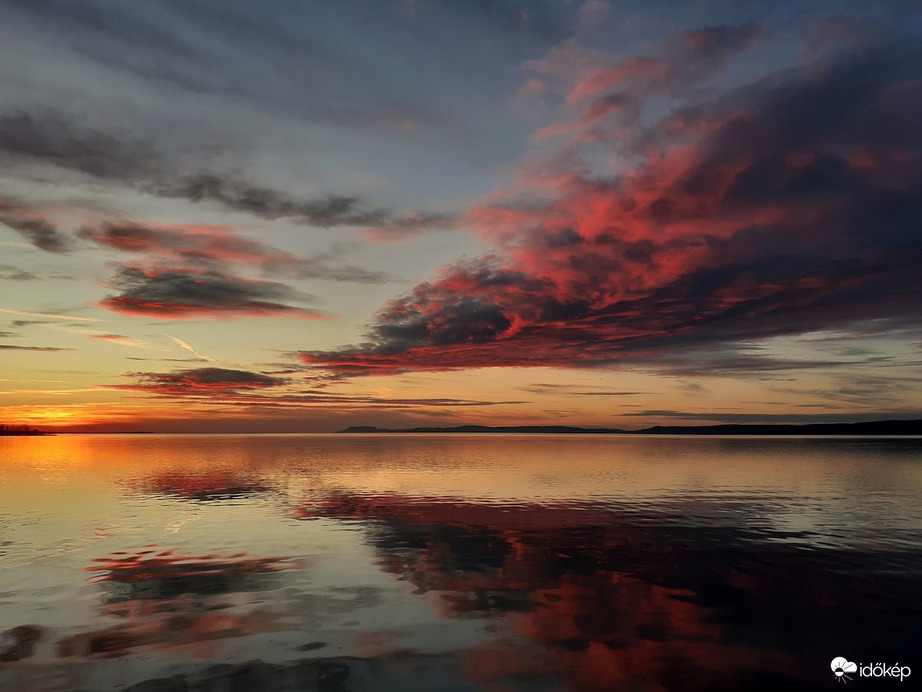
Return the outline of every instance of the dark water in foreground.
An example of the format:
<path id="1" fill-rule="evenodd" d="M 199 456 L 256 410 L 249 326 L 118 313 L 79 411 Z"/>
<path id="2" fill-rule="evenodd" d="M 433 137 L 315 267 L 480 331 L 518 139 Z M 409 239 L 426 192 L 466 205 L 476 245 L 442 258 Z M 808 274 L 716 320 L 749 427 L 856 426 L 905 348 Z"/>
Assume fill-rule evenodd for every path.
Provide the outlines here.
<path id="1" fill-rule="evenodd" d="M 332 435 L 328 436 L 75 436 L 0 439 L 0 690 L 203 690 L 395 690 L 696 690 L 837 689 L 831 658 L 906 665 L 914 671 L 909 681 L 853 679 L 854 689 L 912 689 L 922 677 L 922 439 L 709 438 L 705 437 Z"/>

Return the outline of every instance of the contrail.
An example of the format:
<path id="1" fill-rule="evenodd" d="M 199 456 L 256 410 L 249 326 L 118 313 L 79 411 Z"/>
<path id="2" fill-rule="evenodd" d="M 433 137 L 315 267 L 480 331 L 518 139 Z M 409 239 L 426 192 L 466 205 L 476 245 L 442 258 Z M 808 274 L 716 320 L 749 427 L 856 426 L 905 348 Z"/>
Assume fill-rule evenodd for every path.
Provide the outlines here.
<path id="1" fill-rule="evenodd" d="M 50 318 L 71 321 L 96 322 L 103 322 L 104 320 L 93 318 L 79 317 L 75 316 L 41 313 L 29 312 L 0 308 L 0 313 L 6 313 L 20 316 L 44 318 Z"/>
<path id="2" fill-rule="evenodd" d="M 36 250 L 36 248 L 30 244 L 13 241 L 0 241 L 0 246 L 9 247 L 14 247 L 20 249 L 32 250 Z"/>
<path id="3" fill-rule="evenodd" d="M 176 337 L 167 334 L 166 336 L 175 342 L 179 346 L 189 351 L 202 360 L 208 362 L 215 362 L 215 359 L 205 356 L 199 353 L 186 342 Z"/>
<path id="4" fill-rule="evenodd" d="M 7 382 L 32 382 L 55 383 L 69 383 L 73 381 L 54 380 L 44 379 L 26 379 L 18 378 L 16 379 L 0 378 L 0 381 Z"/>

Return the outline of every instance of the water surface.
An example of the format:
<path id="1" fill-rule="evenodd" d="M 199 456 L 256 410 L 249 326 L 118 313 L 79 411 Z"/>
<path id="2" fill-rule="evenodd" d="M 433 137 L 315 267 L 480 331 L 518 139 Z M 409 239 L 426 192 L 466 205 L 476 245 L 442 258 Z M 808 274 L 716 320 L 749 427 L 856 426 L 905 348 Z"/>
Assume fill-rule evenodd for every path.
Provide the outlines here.
<path id="1" fill-rule="evenodd" d="M 0 689 L 18 690 L 639 690 L 828 689 L 836 682 L 828 666 L 832 657 L 909 664 L 922 676 L 922 608 L 917 595 L 922 566 L 922 439 L 662 437 L 571 435 L 378 435 L 276 436 L 69 436 L 0 439 Z"/>

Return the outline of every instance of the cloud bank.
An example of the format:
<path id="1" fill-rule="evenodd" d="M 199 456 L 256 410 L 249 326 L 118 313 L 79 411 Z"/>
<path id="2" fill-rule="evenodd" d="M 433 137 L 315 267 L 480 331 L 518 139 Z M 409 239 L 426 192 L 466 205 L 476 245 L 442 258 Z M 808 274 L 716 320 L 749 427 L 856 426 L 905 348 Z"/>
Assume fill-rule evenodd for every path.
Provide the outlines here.
<path id="1" fill-rule="evenodd" d="M 361 394 L 357 395 L 298 388 L 291 378 L 272 376 L 264 373 L 213 367 L 173 371 L 169 373 L 137 372 L 127 374 L 135 381 L 127 384 L 105 385 L 106 388 L 142 392 L 169 399 L 190 399 L 213 405 L 260 409 L 299 409 L 310 406 L 344 410 L 387 409 L 412 410 L 418 407 L 439 408 L 473 407 L 524 403 L 519 401 L 481 401 L 446 397 L 418 398 L 381 397 Z"/>
<path id="2" fill-rule="evenodd" d="M 446 228 L 452 224 L 452 215 L 411 211 L 395 211 L 376 206 L 356 196 L 335 194 L 301 195 L 252 183 L 232 174 L 216 171 L 184 172 L 179 163 L 163 153 L 149 140 L 123 132 L 94 127 L 54 109 L 33 109 L 0 112 L 0 156 L 7 165 L 31 164 L 69 170 L 114 183 L 125 185 L 154 196 L 215 204 L 230 210 L 269 220 L 283 219 L 318 228 L 359 227 L 382 231 L 390 230 L 403 235 L 432 228 Z"/>
<path id="3" fill-rule="evenodd" d="M 387 280 L 387 275 L 353 266 L 331 264 L 329 255 L 302 257 L 242 236 L 229 229 L 218 227 L 157 226 L 122 221 L 104 223 L 94 227 L 84 227 L 77 233 L 80 237 L 95 244 L 138 256 L 157 263 L 202 268 L 228 269 L 233 265 L 258 268 L 262 273 L 296 279 L 316 279 L 355 283 L 380 283 Z"/>
<path id="4" fill-rule="evenodd" d="M 285 313 L 295 316 L 320 318 L 327 316 L 318 311 L 295 307 L 277 301 L 298 298 L 299 294 L 285 284 L 250 279 L 238 274 L 241 268 L 252 269 L 277 278 L 316 279 L 356 283 L 380 283 L 388 278 L 382 273 L 365 270 L 358 267 L 330 264 L 330 255 L 301 257 L 234 233 L 232 229 L 211 226 L 193 227 L 144 225 L 130 222 L 107 223 L 80 229 L 78 236 L 95 244 L 137 257 L 134 262 L 115 264 L 116 272 L 109 284 L 120 292 L 101 301 L 102 306 L 121 313 L 142 313 L 164 318 L 204 316 L 238 317 L 270 316 Z M 301 299 L 314 299 L 302 294 Z"/>

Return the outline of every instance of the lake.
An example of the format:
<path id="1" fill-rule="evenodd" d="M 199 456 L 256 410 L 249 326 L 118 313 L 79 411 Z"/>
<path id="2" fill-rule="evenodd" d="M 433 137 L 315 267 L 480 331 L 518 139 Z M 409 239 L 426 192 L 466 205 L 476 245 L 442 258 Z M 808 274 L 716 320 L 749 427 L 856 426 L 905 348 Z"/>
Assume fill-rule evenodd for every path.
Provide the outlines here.
<path id="1" fill-rule="evenodd" d="M 372 435 L 88 436 L 0 437 L 0 690 L 30 691 L 425 690 L 609 690 L 653 691 L 835 689 L 830 660 L 908 665 L 922 679 L 922 439 L 573 435 Z M 859 680 L 856 687 L 910 689 L 911 680 Z"/>

